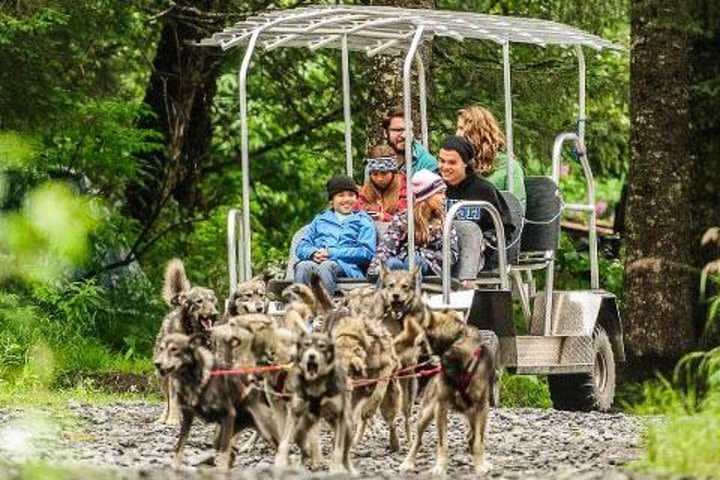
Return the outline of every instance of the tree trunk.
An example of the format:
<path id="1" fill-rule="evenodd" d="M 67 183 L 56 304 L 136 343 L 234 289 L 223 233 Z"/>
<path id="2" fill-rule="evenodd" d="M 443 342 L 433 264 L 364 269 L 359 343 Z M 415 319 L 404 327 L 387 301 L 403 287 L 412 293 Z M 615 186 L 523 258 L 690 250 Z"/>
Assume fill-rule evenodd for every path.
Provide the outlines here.
<path id="1" fill-rule="evenodd" d="M 200 2 L 178 2 L 160 17 L 163 27 L 153 63 L 153 67 L 144 100 L 151 112 L 139 120 L 139 126 L 157 131 L 165 138 L 167 149 L 163 152 L 154 152 L 146 155 L 144 169 L 147 174 L 138 182 L 129 186 L 126 194 L 129 213 L 146 226 L 153 223 L 170 196 L 177 201 L 185 215 L 191 215 L 198 209 L 203 209 L 203 197 L 199 187 L 201 170 L 206 163 L 211 137 L 210 110 L 216 90 L 216 82 L 221 63 L 220 53 L 214 49 L 192 46 L 191 43 L 208 36 L 222 27 L 221 17 L 217 16 L 227 5 L 228 1 L 207 0 Z"/>
<path id="2" fill-rule="evenodd" d="M 368 118 L 367 131 L 368 147 L 385 143 L 385 137 L 382 128 L 382 121 L 388 109 L 403 102 L 403 72 L 404 56 L 379 55 L 367 60 L 365 67 L 365 76 L 369 79 L 368 88 Z M 408 8 L 418 8 L 435 9 L 435 0 L 370 0 L 369 4 L 379 6 L 390 6 Z M 413 79 L 411 88 L 413 100 L 412 105 L 415 135 L 419 138 L 420 134 L 419 95 L 415 64 L 413 64 Z M 427 95 L 429 96 L 430 82 L 431 42 L 425 42 L 420 49 L 420 54 L 425 66 L 428 85 Z M 431 102 L 428 100 L 428 110 Z"/>
<path id="3" fill-rule="evenodd" d="M 720 37 L 720 4 L 715 0 L 694 0 L 692 14 L 694 24 L 698 27 L 694 32 L 691 51 L 692 85 L 690 104 L 693 149 L 695 160 L 693 202 L 696 224 L 695 232 L 698 238 L 709 228 L 720 225 L 720 118 L 717 113 L 720 109 Z M 714 251 L 707 249 L 700 258 L 700 266 L 715 259 Z"/>
<path id="4" fill-rule="evenodd" d="M 693 216 L 691 211 L 693 167 L 689 142 L 689 58 L 688 7 L 685 0 L 632 0 L 631 5 L 631 139 L 632 163 L 630 167 L 626 225 L 627 262 L 626 266 L 624 327 L 626 345 L 631 368 L 635 373 L 669 365 L 695 346 L 694 306 L 697 299 L 697 276 L 695 265 L 696 238 L 693 234 Z"/>

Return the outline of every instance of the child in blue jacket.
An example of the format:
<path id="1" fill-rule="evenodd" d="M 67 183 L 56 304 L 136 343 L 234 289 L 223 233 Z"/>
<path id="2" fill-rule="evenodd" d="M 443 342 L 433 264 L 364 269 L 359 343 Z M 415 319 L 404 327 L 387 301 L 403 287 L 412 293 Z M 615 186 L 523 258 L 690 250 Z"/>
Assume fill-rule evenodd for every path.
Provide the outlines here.
<path id="1" fill-rule="evenodd" d="M 358 189 L 352 178 L 339 174 L 327 182 L 327 190 L 330 207 L 315 217 L 296 248 L 296 254 L 300 261 L 295 265 L 295 282 L 309 284 L 312 272 L 317 272 L 325 288 L 332 296 L 335 292 L 338 277 L 363 278 L 365 270 L 375 254 L 376 242 L 376 233 L 374 224 L 370 216 L 363 211 L 353 211 L 353 207 L 358 197 Z"/>

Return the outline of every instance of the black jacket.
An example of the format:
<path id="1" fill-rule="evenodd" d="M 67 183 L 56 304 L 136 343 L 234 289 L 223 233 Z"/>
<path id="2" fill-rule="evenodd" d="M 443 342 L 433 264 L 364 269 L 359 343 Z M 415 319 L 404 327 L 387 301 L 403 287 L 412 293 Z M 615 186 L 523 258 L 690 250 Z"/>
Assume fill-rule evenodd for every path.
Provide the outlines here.
<path id="1" fill-rule="evenodd" d="M 515 231 L 508 206 L 496 187 L 490 182 L 473 174 L 469 174 L 462 182 L 454 186 L 448 185 L 446 193 L 448 210 L 455 202 L 462 200 L 481 200 L 486 201 L 493 205 L 499 212 L 505 229 L 506 238 L 509 239 L 511 234 Z M 487 212 L 478 208 L 470 207 L 462 208 L 455 219 L 466 220 L 472 220 L 479 224 L 484 234 L 495 230 L 491 217 Z"/>

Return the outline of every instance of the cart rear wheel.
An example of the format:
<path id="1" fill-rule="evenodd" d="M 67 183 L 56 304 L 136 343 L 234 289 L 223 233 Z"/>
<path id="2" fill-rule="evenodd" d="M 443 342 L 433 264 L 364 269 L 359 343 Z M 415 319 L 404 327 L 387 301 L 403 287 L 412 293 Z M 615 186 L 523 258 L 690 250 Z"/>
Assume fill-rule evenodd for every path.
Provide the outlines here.
<path id="1" fill-rule="evenodd" d="M 602 327 L 597 326 L 593 336 L 594 367 L 592 373 L 585 374 L 553 375 L 548 376 L 548 382 L 552 401 L 555 408 L 559 410 L 586 411 L 593 410 L 606 411 L 610 409 L 614 400 L 616 375 L 614 357 L 609 337 Z"/>

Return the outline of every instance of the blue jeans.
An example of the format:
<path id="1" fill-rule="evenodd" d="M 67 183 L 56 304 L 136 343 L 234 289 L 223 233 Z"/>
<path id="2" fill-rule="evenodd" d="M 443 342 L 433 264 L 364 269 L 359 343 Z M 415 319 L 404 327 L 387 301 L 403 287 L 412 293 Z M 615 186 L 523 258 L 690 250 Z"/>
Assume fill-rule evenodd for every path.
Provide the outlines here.
<path id="1" fill-rule="evenodd" d="M 390 257 L 385 263 L 385 267 L 390 270 L 409 270 L 409 259 L 402 260 L 397 257 Z M 433 273 L 425 259 L 418 255 L 415 255 L 414 262 L 415 264 L 421 266 L 421 275 L 429 275 L 433 274 Z"/>
<path id="2" fill-rule="evenodd" d="M 344 275 L 342 268 L 334 261 L 327 260 L 319 264 L 311 260 L 299 261 L 295 266 L 295 274 L 294 278 L 295 282 L 310 285 L 311 273 L 316 272 L 319 276 L 322 284 L 330 295 L 334 295 L 337 287 L 337 278 Z"/>

